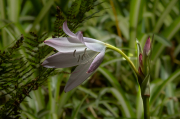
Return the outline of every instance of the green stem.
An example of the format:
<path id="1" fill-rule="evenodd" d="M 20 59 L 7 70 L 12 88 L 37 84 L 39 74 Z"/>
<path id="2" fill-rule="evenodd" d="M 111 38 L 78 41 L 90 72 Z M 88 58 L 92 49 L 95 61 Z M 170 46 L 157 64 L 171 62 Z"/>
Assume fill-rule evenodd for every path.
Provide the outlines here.
<path id="1" fill-rule="evenodd" d="M 124 54 L 124 52 L 117 48 L 109 44 L 105 43 L 106 47 L 116 51 L 122 55 L 127 61 L 131 66 L 133 70 L 134 70 L 137 75 L 138 76 L 139 76 L 143 79 L 145 78 L 141 76 L 138 72 L 136 68 L 132 62 L 127 56 L 128 55 Z M 149 95 L 142 95 L 144 110 L 144 119 L 150 119 L 149 106 Z"/>
<path id="2" fill-rule="evenodd" d="M 127 61 L 131 66 L 133 70 L 134 70 L 138 77 L 139 76 L 140 76 L 136 68 L 132 62 L 128 57 L 125 53 L 124 55 L 124 52 L 117 48 L 109 44 L 105 43 L 106 47 L 116 51 L 122 55 Z"/>
<path id="3" fill-rule="evenodd" d="M 150 119 L 149 106 L 149 96 L 145 95 L 142 95 L 143 102 L 144 112 L 144 119 Z"/>

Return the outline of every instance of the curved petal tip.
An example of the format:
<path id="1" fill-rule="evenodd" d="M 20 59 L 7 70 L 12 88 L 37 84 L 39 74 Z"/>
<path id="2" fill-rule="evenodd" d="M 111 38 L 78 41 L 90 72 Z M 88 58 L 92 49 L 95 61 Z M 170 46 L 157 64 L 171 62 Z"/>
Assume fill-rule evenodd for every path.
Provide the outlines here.
<path id="1" fill-rule="evenodd" d="M 72 37 L 76 37 L 76 36 L 73 32 L 72 33 L 68 27 L 67 23 L 67 19 L 63 24 L 63 30 L 68 36 Z"/>
<path id="2" fill-rule="evenodd" d="M 87 72 L 88 73 L 90 73 L 96 70 L 99 66 L 103 60 L 105 53 L 105 47 L 95 58 L 91 64 Z"/>

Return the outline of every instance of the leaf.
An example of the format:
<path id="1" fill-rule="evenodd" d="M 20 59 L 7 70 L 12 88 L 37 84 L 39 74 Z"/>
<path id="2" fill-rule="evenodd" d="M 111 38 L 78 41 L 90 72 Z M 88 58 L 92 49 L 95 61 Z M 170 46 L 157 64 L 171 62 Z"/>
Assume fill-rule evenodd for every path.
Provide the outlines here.
<path id="1" fill-rule="evenodd" d="M 87 94 L 78 105 L 74 110 L 72 114 L 72 119 L 76 119 L 76 117 L 78 113 L 80 108 L 84 101 L 88 96 Z"/>
<path id="2" fill-rule="evenodd" d="M 155 101 L 161 92 L 167 85 L 167 84 L 175 79 L 180 76 L 180 69 L 176 70 L 173 74 L 171 74 L 169 78 L 164 81 L 159 87 L 158 89 L 157 87 L 157 89 L 151 97 L 150 100 L 150 107 L 152 107 Z"/>
<path id="3" fill-rule="evenodd" d="M 171 0 L 168 4 L 168 5 L 163 12 L 156 23 L 155 27 L 154 28 L 153 32 L 157 33 L 161 27 L 164 22 L 163 22 L 165 18 L 169 13 L 171 10 L 171 8 L 172 10 L 175 4 L 178 0 Z"/>
<path id="4" fill-rule="evenodd" d="M 33 23 L 32 28 L 31 27 L 30 31 L 34 30 L 37 24 L 41 22 L 41 21 L 45 16 L 50 9 L 54 2 L 54 0 L 48 0 L 47 2 L 43 7 L 38 15 Z"/>
<path id="5" fill-rule="evenodd" d="M 178 16 L 169 27 L 168 27 L 162 32 L 162 36 L 163 36 L 169 40 L 169 42 L 176 33 L 177 32 L 179 31 L 180 27 L 180 16 Z M 162 44 L 158 43 L 159 44 L 154 45 L 153 52 L 151 57 L 152 61 L 154 61 L 158 58 L 165 48 L 166 47 Z"/>
<path id="6" fill-rule="evenodd" d="M 156 34 L 154 34 L 154 39 L 161 43 L 162 44 L 168 47 L 172 47 L 172 43 L 164 37 L 160 35 Z"/>
<path id="7" fill-rule="evenodd" d="M 150 83 L 149 85 L 150 78 L 150 74 L 147 74 L 143 81 L 141 85 L 141 92 L 142 94 L 140 95 L 146 95 L 150 96 L 150 85 L 149 87 Z"/>
<path id="8" fill-rule="evenodd" d="M 37 114 L 37 118 L 40 119 L 44 117 L 45 116 L 50 113 L 50 111 L 46 109 L 44 109 L 40 110 Z"/>
<path id="9" fill-rule="evenodd" d="M 135 41 L 136 37 L 137 28 L 139 15 L 141 11 L 140 10 L 141 5 L 143 1 L 141 0 L 132 0 L 130 4 L 130 19 L 129 17 L 130 21 L 129 20 L 130 24 L 129 22 L 130 26 L 130 35 L 129 33 L 130 37 L 130 41 L 129 46 L 130 48 L 134 48 Z"/>
<path id="10" fill-rule="evenodd" d="M 33 115 L 33 114 L 26 111 L 21 112 L 25 114 L 26 114 L 28 118 L 33 119 L 39 119 Z"/>
<path id="11" fill-rule="evenodd" d="M 121 112 L 122 111 L 124 116 L 129 117 L 134 117 L 135 114 L 134 113 L 130 104 L 130 103 L 125 95 L 124 91 L 122 90 L 121 86 L 117 80 L 107 69 L 100 67 L 98 69 L 108 80 L 114 88 L 111 89 L 112 92 L 111 92 L 116 98 L 122 106 L 121 108 Z"/>

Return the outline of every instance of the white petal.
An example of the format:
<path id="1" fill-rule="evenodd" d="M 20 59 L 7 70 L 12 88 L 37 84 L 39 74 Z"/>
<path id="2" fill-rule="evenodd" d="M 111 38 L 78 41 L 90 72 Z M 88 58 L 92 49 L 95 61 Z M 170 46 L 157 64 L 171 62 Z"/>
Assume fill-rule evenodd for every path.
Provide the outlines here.
<path id="1" fill-rule="evenodd" d="M 50 46 L 54 48 L 60 52 L 73 52 L 74 50 L 78 50 L 76 51 L 80 50 L 80 51 L 84 49 L 86 46 L 83 44 L 78 40 L 78 42 L 76 41 L 77 39 L 75 41 L 75 38 L 67 37 L 64 37 L 60 38 L 55 38 L 47 40 L 44 42 L 45 44 Z"/>
<path id="2" fill-rule="evenodd" d="M 84 64 L 82 64 L 77 67 L 76 68 L 72 73 L 65 87 L 64 91 L 67 92 L 71 90 L 79 85 L 85 81 L 93 72 L 91 73 L 85 73 L 87 72 L 90 65 L 92 61 L 93 60 L 89 61 L 88 63 Z"/>
<path id="3" fill-rule="evenodd" d="M 99 66 L 103 60 L 105 53 L 105 47 L 95 58 L 91 64 L 88 70 L 88 73 L 90 73 L 96 70 Z"/>
<path id="4" fill-rule="evenodd" d="M 94 51 L 99 52 L 100 52 L 106 47 L 104 43 L 100 41 L 90 38 L 86 37 L 83 37 L 85 44 L 88 48 Z"/>
<path id="5" fill-rule="evenodd" d="M 66 20 L 63 24 L 63 30 L 68 36 L 76 38 L 76 35 L 72 32 L 70 30 L 67 25 L 67 21 Z"/>
<path id="6" fill-rule="evenodd" d="M 66 53 L 59 52 L 47 58 L 42 64 L 44 67 L 51 68 L 62 68 L 75 66 L 81 64 L 83 64 L 94 58 L 97 54 L 98 53 L 87 49 L 86 54 L 88 54 L 88 56 L 86 55 L 87 56 L 82 55 L 84 54 L 84 50 L 75 52 L 74 54 L 74 52 L 70 52 Z"/>
<path id="7" fill-rule="evenodd" d="M 85 43 L 84 42 L 83 35 L 81 31 L 77 32 L 76 36 L 77 34 L 77 39 L 80 40 L 84 45 Z"/>

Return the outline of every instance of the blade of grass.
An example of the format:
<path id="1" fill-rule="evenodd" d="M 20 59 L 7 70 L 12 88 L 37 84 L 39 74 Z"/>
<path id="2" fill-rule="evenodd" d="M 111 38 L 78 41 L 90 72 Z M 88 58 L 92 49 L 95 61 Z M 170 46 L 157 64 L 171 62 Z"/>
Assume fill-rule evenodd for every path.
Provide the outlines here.
<path id="1" fill-rule="evenodd" d="M 153 7 L 153 8 L 152 12 L 153 10 L 152 14 L 153 16 L 152 23 L 153 27 L 155 25 L 156 17 L 156 12 L 158 7 L 159 1 L 160 0 L 155 0 Z"/>
<path id="2" fill-rule="evenodd" d="M 57 103 L 59 99 L 59 96 L 61 83 L 63 79 L 63 74 L 59 74 L 61 75 L 58 75 L 56 80 L 57 80 L 56 84 L 55 85 L 55 103 Z M 58 105 L 55 105 L 55 111 L 57 114 L 58 109 Z"/>
<path id="3" fill-rule="evenodd" d="M 8 16 L 11 21 L 15 23 L 17 23 L 19 21 L 20 7 L 21 9 L 20 4 L 21 6 L 21 0 L 11 1 L 13 0 L 8 0 L 9 9 L 8 7 L 9 12 L 7 13 L 9 13 Z"/>
<path id="4" fill-rule="evenodd" d="M 88 94 L 94 98 L 97 99 L 98 97 L 98 95 L 93 92 L 92 91 L 81 86 L 78 86 L 78 89 Z M 108 102 L 103 102 L 102 104 L 116 117 L 117 116 L 118 118 L 118 115 L 113 109 L 110 104 L 106 103 Z M 98 103 L 97 105 L 98 101 L 94 102 L 96 103 L 96 107 L 98 105 Z M 106 89 L 105 88 L 105 90 L 106 90 Z M 108 91 L 109 91 L 109 90 L 108 89 Z M 99 102 L 100 104 L 100 101 Z"/>
<path id="5" fill-rule="evenodd" d="M 67 102 L 73 94 L 75 90 L 73 90 L 67 93 L 64 92 L 64 90 L 60 96 L 60 98 L 57 103 L 58 107 L 58 117 L 60 118 L 62 114 L 64 109 L 63 108 L 63 107 Z"/>
<path id="6" fill-rule="evenodd" d="M 48 78 L 48 84 L 49 98 L 49 104 L 50 108 L 48 109 L 52 112 L 50 113 L 53 113 L 52 109 L 53 111 L 53 105 L 54 107 L 53 102 L 53 97 L 51 84 L 52 80 L 52 76 L 51 78 Z"/>
<path id="7" fill-rule="evenodd" d="M 163 35 L 166 39 L 167 37 L 167 40 L 171 40 L 172 38 L 180 28 L 180 15 L 178 18 L 177 16 L 177 20 L 176 18 L 173 23 L 162 32 L 162 37 Z M 153 51 L 156 53 L 152 53 L 152 57 L 151 55 L 152 58 L 152 61 L 155 61 L 163 51 L 165 47 L 165 46 L 159 43 L 155 45 Z"/>
<path id="8" fill-rule="evenodd" d="M 45 105 L 44 98 L 44 96 L 41 91 L 41 87 L 39 87 L 38 90 L 34 91 L 36 102 L 37 100 L 37 104 L 36 104 L 38 108 L 37 112 L 38 111 L 39 111 L 43 109 L 44 109 Z"/>
<path id="9" fill-rule="evenodd" d="M 1 20 L 5 20 L 5 7 L 4 0 L 0 0 L 0 14 L 1 12 L 0 16 L 1 14 L 0 18 Z M 7 40 L 7 35 L 4 29 L 2 29 L 2 40 L 0 42 L 0 50 L 3 50 L 3 47 L 7 45 L 5 41 Z"/>
<path id="10" fill-rule="evenodd" d="M 175 112 L 174 108 L 175 110 L 174 106 L 174 102 L 175 101 L 171 100 L 167 103 L 166 107 L 167 105 L 167 111 L 169 115 L 173 115 Z M 169 97 L 174 97 L 173 91 L 174 92 L 173 88 L 173 84 L 171 83 L 169 83 L 166 88 L 166 96 Z"/>
<path id="11" fill-rule="evenodd" d="M 143 105 L 141 95 L 141 90 L 139 86 L 139 89 L 136 100 L 136 115 L 137 119 L 142 119 L 143 117 Z"/>
<path id="12" fill-rule="evenodd" d="M 76 110 L 75 108 L 72 114 L 72 119 L 75 119 L 78 113 L 81 106 L 85 100 L 88 96 L 87 94 L 78 105 L 76 108 Z"/>
<path id="13" fill-rule="evenodd" d="M 40 110 L 37 114 L 37 118 L 39 119 L 43 119 L 42 118 L 50 113 L 50 111 L 46 109 L 44 109 Z"/>
<path id="14" fill-rule="evenodd" d="M 38 119 L 38 118 L 34 116 L 34 114 L 24 111 L 22 113 L 26 114 L 29 119 Z"/>
<path id="15" fill-rule="evenodd" d="M 141 1 L 142 0 L 132 0 L 130 4 L 130 19 L 129 17 L 130 21 L 129 20 L 130 24 L 129 22 L 130 26 L 130 37 L 129 44 L 129 48 L 135 48 L 136 33 L 137 29 L 138 19 L 140 10 L 139 12 L 140 9 Z"/>
<path id="16" fill-rule="evenodd" d="M 124 116 L 127 117 L 134 117 L 134 115 L 135 115 L 129 102 L 126 96 L 125 95 L 124 91 L 122 90 L 121 86 L 115 77 L 106 69 L 105 68 L 99 67 L 98 70 L 99 71 L 106 77 L 113 87 L 117 88 L 115 89 L 113 89 L 111 90 L 114 95 L 122 106 L 121 108 L 121 112 L 122 111 Z"/>
<path id="17" fill-rule="evenodd" d="M 164 11 L 159 18 L 154 28 L 153 32 L 157 33 L 161 27 L 165 18 L 169 13 L 174 6 L 175 4 L 178 0 L 173 0 L 169 2 L 167 7 L 166 7 Z"/>
<path id="18" fill-rule="evenodd" d="M 154 93 L 151 97 L 150 102 L 150 107 L 152 107 L 155 101 L 161 92 L 167 85 L 167 84 L 171 82 L 175 79 L 180 76 L 180 69 L 178 70 L 177 70 L 172 74 L 171 74 L 169 78 L 164 81 Z"/>
<path id="19" fill-rule="evenodd" d="M 33 31 L 38 23 L 40 23 L 42 19 L 43 19 L 46 14 L 50 9 L 54 2 L 54 0 L 50 0 L 46 3 L 47 4 L 43 6 L 45 7 L 43 7 L 38 15 L 35 20 L 30 30 L 31 31 Z"/>
<path id="20" fill-rule="evenodd" d="M 110 0 L 110 2 L 113 12 L 115 18 L 117 33 L 118 31 L 118 36 L 121 37 L 121 32 L 119 26 L 119 22 L 118 22 L 116 10 L 114 5 L 113 0 Z"/>
<path id="21" fill-rule="evenodd" d="M 164 37 L 157 34 L 154 34 L 154 39 L 165 46 L 170 47 L 172 47 L 172 43 Z M 152 33 L 151 37 L 153 35 Z"/>

